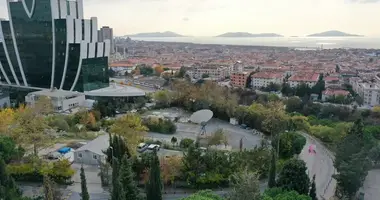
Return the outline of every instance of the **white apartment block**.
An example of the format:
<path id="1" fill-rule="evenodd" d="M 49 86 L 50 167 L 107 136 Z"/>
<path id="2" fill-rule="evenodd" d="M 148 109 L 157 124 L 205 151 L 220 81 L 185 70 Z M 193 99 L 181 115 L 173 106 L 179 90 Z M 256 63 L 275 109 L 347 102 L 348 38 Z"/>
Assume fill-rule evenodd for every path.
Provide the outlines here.
<path id="1" fill-rule="evenodd" d="M 204 67 L 196 67 L 191 70 L 187 71 L 187 74 L 192 77 L 196 79 L 201 79 L 203 74 L 208 74 L 210 79 L 223 79 L 226 77 L 230 76 L 231 72 L 230 67 L 222 66 L 206 66 Z"/>
<path id="2" fill-rule="evenodd" d="M 283 73 L 267 72 L 260 72 L 253 74 L 251 77 L 251 84 L 253 88 L 259 88 L 266 87 L 270 84 L 272 83 L 281 85 L 283 82 L 284 75 Z"/>
<path id="3" fill-rule="evenodd" d="M 380 85 L 377 83 L 367 83 L 356 81 L 358 82 L 351 82 L 353 87 L 353 89 L 363 100 L 363 104 L 366 106 L 373 106 L 380 105 Z"/>

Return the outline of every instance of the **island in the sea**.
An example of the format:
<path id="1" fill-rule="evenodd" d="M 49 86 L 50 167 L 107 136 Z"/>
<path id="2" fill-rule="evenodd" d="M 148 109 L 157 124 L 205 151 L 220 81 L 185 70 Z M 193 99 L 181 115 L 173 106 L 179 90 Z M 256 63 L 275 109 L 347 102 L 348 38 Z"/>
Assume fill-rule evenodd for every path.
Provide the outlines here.
<path id="1" fill-rule="evenodd" d="M 262 33 L 254 34 L 246 32 L 229 32 L 222 34 L 215 37 L 282 37 L 284 36 L 274 33 Z"/>
<path id="2" fill-rule="evenodd" d="M 143 33 L 139 33 L 131 35 L 127 35 L 125 36 L 132 37 L 185 37 L 182 35 L 178 34 L 174 32 L 167 31 L 165 32 L 155 32 Z"/>
<path id="3" fill-rule="evenodd" d="M 332 31 L 326 31 L 321 33 L 317 33 L 306 36 L 308 37 L 363 37 L 363 35 L 351 34 L 335 30 L 330 30 Z"/>

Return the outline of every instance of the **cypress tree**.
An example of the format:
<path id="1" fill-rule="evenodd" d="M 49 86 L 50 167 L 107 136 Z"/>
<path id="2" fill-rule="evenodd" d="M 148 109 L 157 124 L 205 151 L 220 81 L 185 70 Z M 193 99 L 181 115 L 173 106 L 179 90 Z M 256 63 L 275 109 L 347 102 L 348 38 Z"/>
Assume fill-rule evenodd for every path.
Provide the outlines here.
<path id="1" fill-rule="evenodd" d="M 43 180 L 44 194 L 45 198 L 43 199 L 48 200 L 54 200 L 54 195 L 53 184 L 50 178 L 46 175 L 44 175 Z"/>
<path id="2" fill-rule="evenodd" d="M 272 150 L 272 155 L 269 174 L 268 180 L 269 178 L 268 183 L 268 187 L 271 188 L 276 187 L 276 159 L 275 152 L 276 151 Z"/>
<path id="3" fill-rule="evenodd" d="M 111 196 L 111 200 L 123 200 L 125 199 L 123 190 L 122 186 L 120 182 L 119 176 L 120 168 L 118 160 L 115 158 L 113 158 L 112 163 L 112 179 Z"/>
<path id="4" fill-rule="evenodd" d="M 88 200 L 90 199 L 89 194 L 87 188 L 86 178 L 85 173 L 82 165 L 81 168 L 80 176 L 81 180 L 81 194 L 82 200 Z"/>
<path id="5" fill-rule="evenodd" d="M 310 198 L 311 196 L 311 200 L 318 200 L 316 192 L 316 187 L 315 178 L 316 176 L 314 175 L 312 180 L 311 187 L 309 193 Z"/>
<path id="6" fill-rule="evenodd" d="M 130 162 L 131 162 L 125 155 L 122 160 L 122 161 L 119 174 L 120 183 L 121 183 L 123 189 L 125 200 L 134 200 L 139 199 L 139 192 L 137 186 L 137 185 L 134 179 L 134 174 L 132 171 L 132 166 Z"/>
<path id="7" fill-rule="evenodd" d="M 160 165 L 158 157 L 156 151 L 154 151 L 154 155 L 152 159 L 150 164 L 149 179 L 147 183 L 146 184 L 146 192 L 147 200 L 162 200 L 162 183 L 160 173 Z"/>

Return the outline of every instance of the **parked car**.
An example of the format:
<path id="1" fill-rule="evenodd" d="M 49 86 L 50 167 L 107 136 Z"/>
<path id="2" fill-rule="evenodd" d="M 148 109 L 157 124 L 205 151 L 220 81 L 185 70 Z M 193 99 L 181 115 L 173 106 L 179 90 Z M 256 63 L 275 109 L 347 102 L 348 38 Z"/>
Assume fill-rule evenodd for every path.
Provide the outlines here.
<path id="1" fill-rule="evenodd" d="M 141 153 L 147 150 L 149 145 L 149 144 L 144 143 L 140 143 L 137 147 L 137 150 L 140 154 Z"/>
<path id="2" fill-rule="evenodd" d="M 150 144 L 148 147 L 149 150 L 154 150 L 159 151 L 160 149 L 160 145 L 156 144 Z"/>

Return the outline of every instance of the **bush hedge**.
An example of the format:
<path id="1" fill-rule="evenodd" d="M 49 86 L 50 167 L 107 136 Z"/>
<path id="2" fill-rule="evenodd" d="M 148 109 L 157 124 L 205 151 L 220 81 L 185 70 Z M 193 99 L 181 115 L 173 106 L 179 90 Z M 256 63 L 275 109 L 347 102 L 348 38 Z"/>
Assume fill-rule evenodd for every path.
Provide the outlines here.
<path id="1" fill-rule="evenodd" d="M 56 183 L 63 184 L 71 184 L 71 178 L 76 172 L 71 168 L 69 160 L 61 160 L 53 163 L 50 163 L 42 161 L 41 163 L 33 163 L 11 164 L 7 165 L 7 169 L 10 174 L 16 181 L 37 182 L 43 182 L 43 176 L 46 175 L 50 176 Z"/>
<path id="2" fill-rule="evenodd" d="M 171 120 L 159 118 L 157 119 L 154 118 L 144 119 L 144 124 L 150 131 L 159 133 L 168 134 L 173 134 L 175 133 L 177 128 L 176 126 Z"/>

